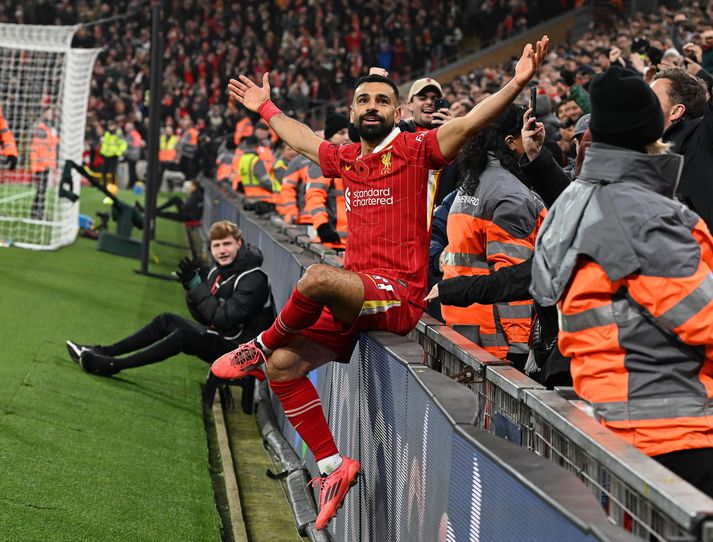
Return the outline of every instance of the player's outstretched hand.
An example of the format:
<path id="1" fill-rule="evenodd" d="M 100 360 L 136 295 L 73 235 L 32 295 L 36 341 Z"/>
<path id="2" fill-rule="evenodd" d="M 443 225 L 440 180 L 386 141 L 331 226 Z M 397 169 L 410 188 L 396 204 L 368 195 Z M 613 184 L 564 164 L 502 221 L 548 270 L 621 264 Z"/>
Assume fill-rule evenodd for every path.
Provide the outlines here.
<path id="1" fill-rule="evenodd" d="M 532 78 L 538 70 L 548 51 L 549 45 L 549 38 L 546 34 L 541 40 L 537 41 L 535 47 L 528 43 L 525 47 L 522 55 L 516 66 L 514 78 L 517 83 L 524 87 Z"/>
<path id="2" fill-rule="evenodd" d="M 263 74 L 262 88 L 258 86 L 245 75 L 240 75 L 238 79 L 230 79 L 228 86 L 229 96 L 243 105 L 248 109 L 256 113 L 261 105 L 270 99 L 269 71 Z"/>

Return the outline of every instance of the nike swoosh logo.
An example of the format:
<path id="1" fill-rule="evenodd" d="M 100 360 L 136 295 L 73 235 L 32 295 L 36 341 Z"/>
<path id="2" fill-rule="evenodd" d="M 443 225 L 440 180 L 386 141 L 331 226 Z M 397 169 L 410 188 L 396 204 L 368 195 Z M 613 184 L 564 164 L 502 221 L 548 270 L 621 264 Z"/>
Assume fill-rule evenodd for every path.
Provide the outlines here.
<path id="1" fill-rule="evenodd" d="M 345 171 L 349 171 L 352 167 L 351 165 L 345 165 L 344 167 Z"/>

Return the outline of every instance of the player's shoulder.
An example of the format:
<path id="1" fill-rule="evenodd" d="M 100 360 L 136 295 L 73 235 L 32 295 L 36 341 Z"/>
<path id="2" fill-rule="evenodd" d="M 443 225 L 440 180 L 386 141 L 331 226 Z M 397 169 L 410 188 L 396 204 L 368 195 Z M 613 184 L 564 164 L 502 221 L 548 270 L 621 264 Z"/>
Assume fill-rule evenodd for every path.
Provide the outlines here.
<path id="1" fill-rule="evenodd" d="M 394 143 L 395 146 L 404 146 L 410 148 L 423 144 L 423 142 L 434 136 L 437 129 L 429 129 L 427 130 L 422 130 L 414 132 L 403 131 L 395 138 Z"/>

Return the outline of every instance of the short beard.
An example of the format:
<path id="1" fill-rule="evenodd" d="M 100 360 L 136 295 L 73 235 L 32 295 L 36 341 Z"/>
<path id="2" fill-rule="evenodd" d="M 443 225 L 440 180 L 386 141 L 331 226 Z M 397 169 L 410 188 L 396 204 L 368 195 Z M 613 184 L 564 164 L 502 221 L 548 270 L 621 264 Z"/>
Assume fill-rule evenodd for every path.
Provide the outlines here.
<path id="1" fill-rule="evenodd" d="M 359 119 L 356 128 L 360 138 L 368 142 L 379 141 L 388 135 L 393 130 L 394 124 L 392 120 L 390 123 L 386 119 L 381 125 L 364 125 L 362 119 Z"/>

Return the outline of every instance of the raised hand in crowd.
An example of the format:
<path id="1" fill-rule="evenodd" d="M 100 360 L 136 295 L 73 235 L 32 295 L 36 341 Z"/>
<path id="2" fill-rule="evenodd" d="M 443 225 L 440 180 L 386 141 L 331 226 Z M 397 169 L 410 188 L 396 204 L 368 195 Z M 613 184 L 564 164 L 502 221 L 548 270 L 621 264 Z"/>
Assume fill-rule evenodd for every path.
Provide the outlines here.
<path id="1" fill-rule="evenodd" d="M 523 127 L 521 130 L 522 141 L 523 147 L 528 159 L 532 162 L 537 158 L 544 144 L 546 134 L 544 124 L 536 120 L 532 115 L 532 108 L 528 108 L 523 116 Z"/>
<path id="2" fill-rule="evenodd" d="M 683 52 L 685 57 L 689 59 L 694 61 L 699 64 L 702 62 L 702 48 L 698 45 L 691 42 L 687 42 L 683 47 Z"/>
<path id="3" fill-rule="evenodd" d="M 629 56 L 630 63 L 635 70 L 643 75 L 646 73 L 648 67 L 647 67 L 642 58 L 638 53 L 632 52 Z"/>
<path id="4" fill-rule="evenodd" d="M 615 46 L 610 49 L 609 56 L 609 60 L 611 64 L 618 64 L 625 68 L 625 63 L 621 55 L 621 50 Z"/>

